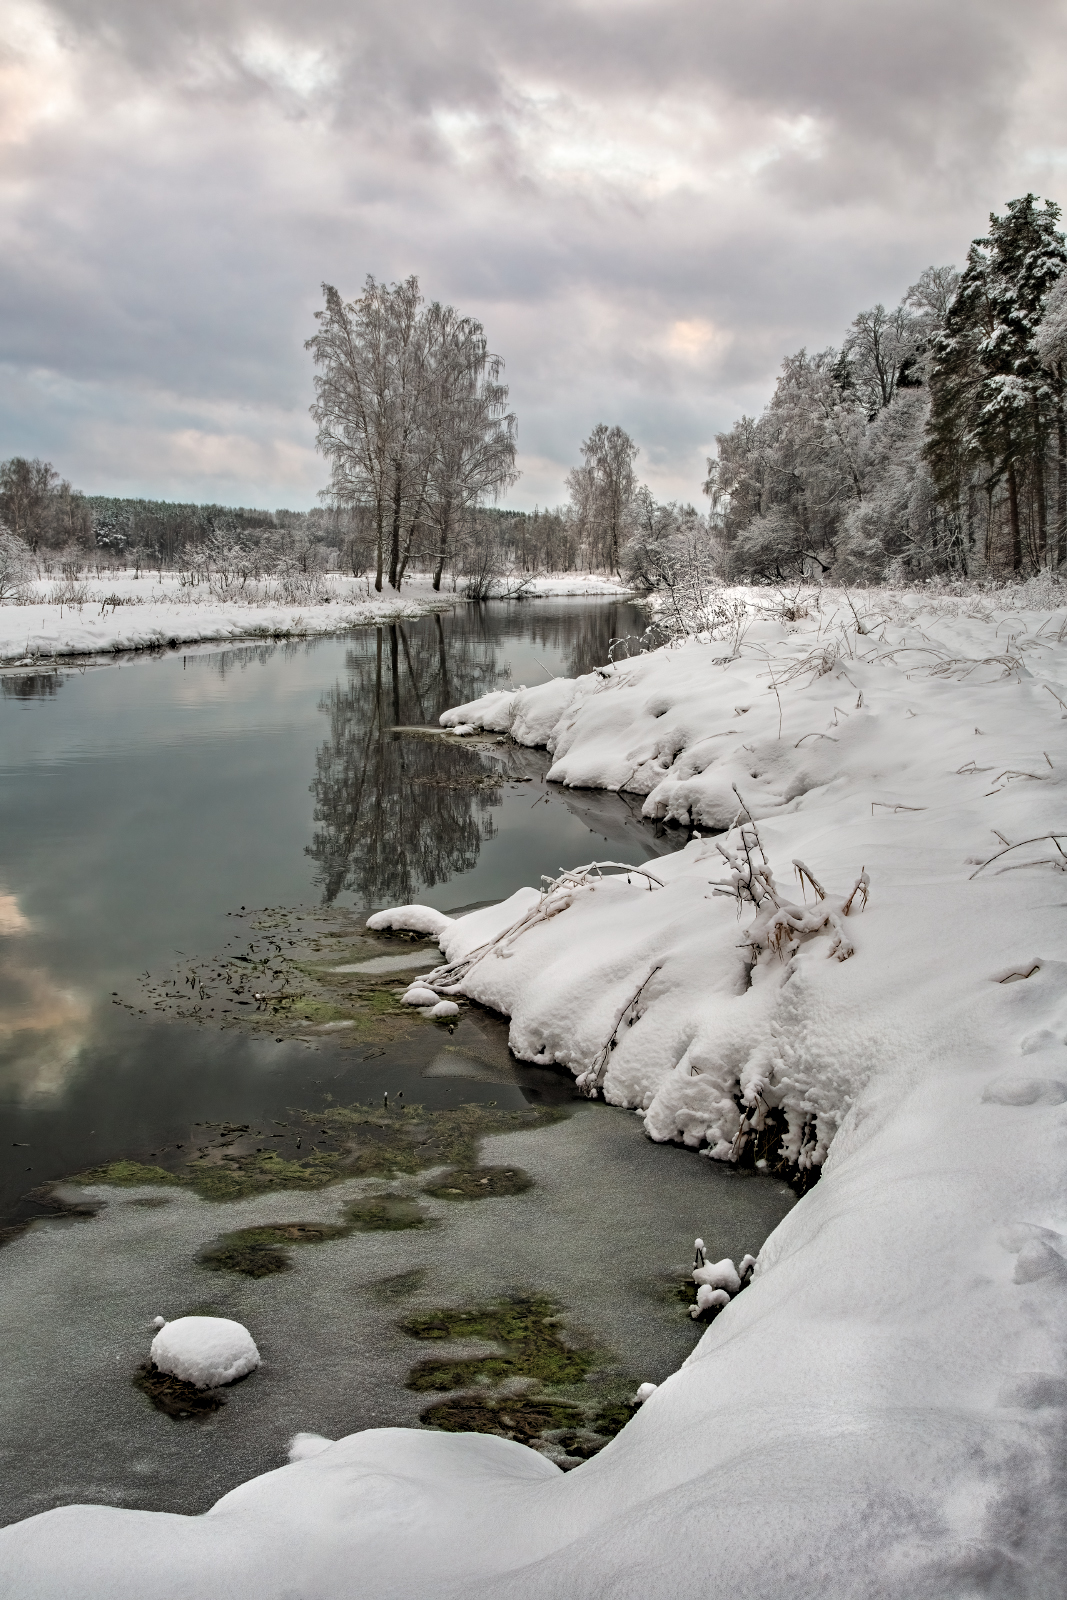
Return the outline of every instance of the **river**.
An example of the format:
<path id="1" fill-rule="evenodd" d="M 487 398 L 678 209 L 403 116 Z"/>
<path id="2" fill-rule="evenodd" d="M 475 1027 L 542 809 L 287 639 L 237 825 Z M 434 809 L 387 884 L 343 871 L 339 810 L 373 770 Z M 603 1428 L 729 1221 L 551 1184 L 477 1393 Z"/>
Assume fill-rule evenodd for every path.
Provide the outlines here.
<path id="1" fill-rule="evenodd" d="M 0 679 L 0 1195 L 7 1242 L 0 1254 L 0 1330 L 9 1369 L 0 1408 L 0 1484 L 4 1521 L 78 1499 L 195 1512 L 253 1473 L 281 1464 L 292 1433 L 416 1423 L 431 1396 L 410 1387 L 409 1369 L 424 1355 L 410 1319 L 441 1307 L 558 1306 L 602 1357 L 589 1381 L 608 1402 L 640 1380 L 667 1377 L 700 1335 L 677 1294 L 695 1231 L 720 1255 L 755 1250 L 793 1201 L 783 1184 L 648 1142 L 634 1114 L 577 1099 L 569 1075 L 517 1063 L 506 1050 L 507 1022 L 470 1007 L 450 1034 L 436 1024 L 296 1024 L 256 1030 L 234 1009 L 180 1016 L 178 981 L 207 996 L 204 977 L 300 912 L 329 937 L 352 937 L 368 911 L 414 899 L 449 912 L 486 903 L 595 856 L 642 862 L 683 845 L 684 835 L 642 822 L 638 799 L 545 786 L 545 754 L 425 736 L 442 710 L 495 688 L 585 672 L 606 659 L 613 640 L 641 634 L 642 614 L 626 604 L 562 600 L 481 605 L 335 639 L 173 653 Z M 428 1196 L 414 1173 L 385 1184 L 393 1202 L 419 1211 L 420 1227 L 351 1232 L 291 1253 L 290 1270 L 260 1277 L 203 1268 L 203 1246 L 234 1228 L 286 1223 L 336 1229 L 340 1206 L 386 1191 L 364 1177 L 304 1194 L 260 1193 L 228 1202 L 180 1187 L 109 1192 L 97 1216 L 56 1215 L 50 1185 L 105 1163 L 138 1161 L 181 1177 L 191 1153 L 240 1136 L 294 1140 L 294 1108 L 325 1122 L 340 1106 L 386 1104 L 385 1097 L 436 1118 L 473 1104 L 488 1118 L 480 1162 L 522 1172 L 525 1189 L 465 1204 Z M 193 1311 L 236 1316 L 254 1330 L 265 1364 L 213 1413 L 175 1420 L 130 1382 L 148 1347 L 151 1315 Z M 501 1336 L 484 1316 L 474 1352 Z M 514 1117 L 516 1132 L 494 1132 L 491 1114 Z"/>

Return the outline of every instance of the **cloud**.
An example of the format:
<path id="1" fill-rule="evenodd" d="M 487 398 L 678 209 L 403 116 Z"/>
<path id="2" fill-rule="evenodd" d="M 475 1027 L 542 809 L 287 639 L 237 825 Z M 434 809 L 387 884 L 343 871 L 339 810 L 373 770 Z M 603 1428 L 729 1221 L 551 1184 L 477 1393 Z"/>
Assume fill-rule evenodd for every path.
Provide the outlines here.
<path id="1" fill-rule="evenodd" d="M 526 475 L 510 499 L 519 505 L 558 499 L 581 440 L 600 419 L 630 429 L 659 492 L 697 499 L 714 433 L 765 401 L 784 353 L 837 341 L 858 308 L 897 298 L 928 262 L 959 261 L 991 209 L 1028 188 L 1055 196 L 1067 159 L 1064 13 L 1049 0 L 1008 9 L 998 0 L 881 0 L 859 7 L 850 0 L 532 0 L 520 9 L 482 0 L 310 0 L 298 10 L 280 0 L 186 0 L 158 8 L 126 0 L 20 0 L 8 5 L 0 63 L 0 318 L 4 327 L 0 453 L 43 454 L 85 489 L 307 506 L 326 475 L 313 453 L 307 338 L 323 278 L 354 295 L 368 272 L 386 280 L 417 272 L 425 290 L 479 316 L 507 365 Z"/>

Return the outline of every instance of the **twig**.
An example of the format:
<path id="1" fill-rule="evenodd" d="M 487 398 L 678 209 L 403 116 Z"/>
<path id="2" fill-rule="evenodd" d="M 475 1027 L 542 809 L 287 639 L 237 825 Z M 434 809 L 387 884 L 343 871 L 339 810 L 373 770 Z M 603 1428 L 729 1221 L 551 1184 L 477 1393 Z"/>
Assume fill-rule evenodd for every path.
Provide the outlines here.
<path id="1" fill-rule="evenodd" d="M 589 1068 L 576 1078 L 576 1085 L 587 1098 L 595 1098 L 605 1076 L 611 1052 L 616 1047 L 618 1032 L 627 1018 L 630 1026 L 637 1019 L 636 1008 L 645 989 L 652 978 L 662 967 L 661 963 L 653 967 L 631 998 L 618 1014 L 614 1027 Z M 629 1018 L 627 1013 L 634 1013 Z"/>
<path id="2" fill-rule="evenodd" d="M 1067 838 L 1067 833 L 1060 834 L 1050 833 L 1045 835 L 1028 839 L 1009 845 L 980 864 L 970 876 L 969 881 L 975 877 L 990 864 L 1011 851 L 1033 843 L 1042 842 L 1047 839 L 1052 841 L 1067 862 L 1067 854 L 1059 843 L 1060 838 Z"/>

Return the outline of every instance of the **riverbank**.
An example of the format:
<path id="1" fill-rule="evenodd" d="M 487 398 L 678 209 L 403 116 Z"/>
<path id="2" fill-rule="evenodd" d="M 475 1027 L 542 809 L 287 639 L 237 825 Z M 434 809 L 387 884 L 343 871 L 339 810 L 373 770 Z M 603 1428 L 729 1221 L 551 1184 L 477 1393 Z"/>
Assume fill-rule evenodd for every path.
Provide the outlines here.
<path id="1" fill-rule="evenodd" d="M 313 582 L 304 596 L 271 580 L 225 596 L 208 585 L 191 587 L 176 574 L 122 572 L 58 583 L 40 580 L 27 588 L 19 603 L 0 604 L 0 666 L 34 666 L 67 657 L 180 647 L 187 644 L 338 635 L 356 627 L 388 624 L 468 603 L 462 593 L 434 591 L 430 577 L 417 575 L 405 581 L 400 594 L 375 592 L 368 579 L 334 573 Z M 628 591 L 612 580 L 588 573 L 535 578 L 521 588 L 522 599 L 567 597 L 625 598 Z M 501 585 L 501 597 L 516 597 L 517 591 Z"/>
<path id="2" fill-rule="evenodd" d="M 694 1353 L 599 1456 L 569 1474 L 504 1439 L 386 1429 L 356 1434 L 243 1486 L 199 1520 L 74 1506 L 0 1535 L 10 1594 L 80 1595 L 199 1594 L 342 1596 L 358 1569 L 363 1594 L 384 1597 L 704 1596 L 970 1598 L 980 1592 L 1052 1597 L 1067 1579 L 1061 1439 L 1067 1400 L 1067 1230 L 1062 1175 L 1067 1080 L 1064 911 L 1067 615 L 974 596 L 930 602 L 870 593 L 853 607 L 826 596 L 742 620 L 746 626 L 525 692 L 498 691 L 445 713 L 444 724 L 496 730 L 552 750 L 551 781 L 644 794 L 646 813 L 718 832 L 636 873 L 558 883 L 547 900 L 521 890 L 510 921 L 534 911 L 523 931 L 464 970 L 463 961 L 508 924 L 502 908 L 439 922 L 439 942 L 452 968 L 435 979 L 510 1016 L 512 1049 L 529 1062 L 562 1064 L 617 1104 L 636 1107 L 654 1140 L 680 1139 L 722 1162 L 743 1156 L 822 1174 L 764 1245 L 752 1284 L 720 1313 Z"/>

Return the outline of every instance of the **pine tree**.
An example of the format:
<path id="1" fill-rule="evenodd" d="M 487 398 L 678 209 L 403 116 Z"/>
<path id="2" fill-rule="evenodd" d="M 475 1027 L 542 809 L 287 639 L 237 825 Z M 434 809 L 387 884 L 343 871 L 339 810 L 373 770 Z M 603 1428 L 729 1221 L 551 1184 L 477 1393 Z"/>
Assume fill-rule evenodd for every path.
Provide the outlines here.
<path id="1" fill-rule="evenodd" d="M 1033 193 L 1009 202 L 1003 218 L 991 213 L 989 235 L 974 241 L 942 334 L 936 342 L 931 375 L 932 406 L 926 453 L 941 497 L 958 517 L 969 470 L 984 465 L 984 488 L 990 496 L 1003 482 L 1007 492 L 1013 570 L 1019 571 L 1024 561 L 1019 491 L 1026 481 L 1036 521 L 1033 555 L 1040 564 L 1047 549 L 1047 501 L 1044 466 L 1049 430 L 1055 411 L 1054 377 L 1042 361 L 1036 337 L 1048 293 L 1067 263 L 1067 246 L 1057 226 L 1061 209 L 1049 200 L 1040 209 Z"/>

